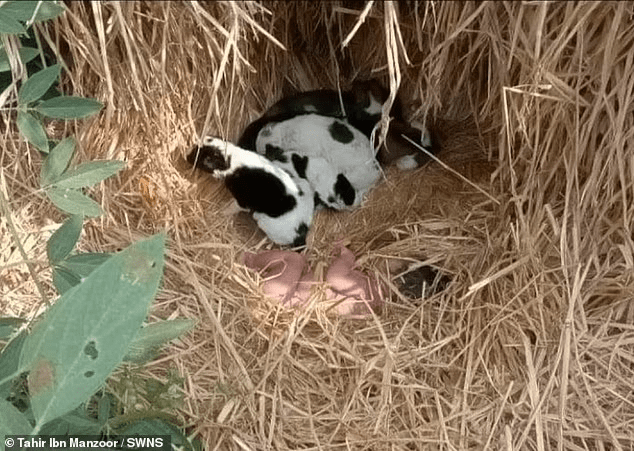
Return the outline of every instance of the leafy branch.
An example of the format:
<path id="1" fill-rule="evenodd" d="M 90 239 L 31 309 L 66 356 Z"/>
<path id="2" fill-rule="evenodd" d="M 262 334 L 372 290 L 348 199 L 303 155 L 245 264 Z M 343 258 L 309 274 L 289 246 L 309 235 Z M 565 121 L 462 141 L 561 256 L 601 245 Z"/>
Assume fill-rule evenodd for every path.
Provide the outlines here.
<path id="1" fill-rule="evenodd" d="M 61 295 L 27 332 L 24 319 L 16 318 L 0 318 L 0 339 L 9 339 L 0 356 L 0 430 L 6 434 L 69 433 L 99 434 L 125 422 L 111 410 L 111 396 L 101 394 L 97 418 L 87 416 L 82 408 L 95 394 L 118 365 L 124 361 L 143 363 L 154 357 L 163 345 L 191 329 L 195 323 L 189 320 L 164 321 L 143 326 L 163 274 L 166 235 L 159 234 L 136 243 L 118 253 L 72 253 L 81 235 L 84 217 L 95 217 L 103 213 L 99 205 L 82 191 L 112 176 L 125 167 L 122 161 L 94 161 L 71 166 L 76 144 L 71 136 L 56 142 L 49 140 L 43 121 L 47 119 L 82 119 L 98 113 L 104 107 L 98 100 L 73 96 L 47 95 L 60 77 L 60 64 L 51 64 L 21 80 L 12 80 L 0 95 L 7 107 L 2 111 L 16 113 L 16 126 L 21 135 L 44 155 L 39 184 L 50 200 L 70 216 L 47 242 L 47 258 L 53 269 L 53 283 Z M 0 34 L 3 38 L 0 50 L 0 72 L 25 73 L 20 69 L 42 55 L 42 49 L 12 46 L 19 36 L 26 36 L 34 22 L 54 19 L 65 12 L 65 7 L 55 2 L 33 1 L 11 1 L 0 4 Z M 174 443 L 191 447 L 186 438 L 171 425 L 153 418 L 141 419 L 120 429 L 121 433 L 136 429 L 171 435 Z M 47 297 L 29 261 L 10 216 L 9 201 L 0 193 L 0 210 L 8 219 L 10 231 L 44 301 Z"/>

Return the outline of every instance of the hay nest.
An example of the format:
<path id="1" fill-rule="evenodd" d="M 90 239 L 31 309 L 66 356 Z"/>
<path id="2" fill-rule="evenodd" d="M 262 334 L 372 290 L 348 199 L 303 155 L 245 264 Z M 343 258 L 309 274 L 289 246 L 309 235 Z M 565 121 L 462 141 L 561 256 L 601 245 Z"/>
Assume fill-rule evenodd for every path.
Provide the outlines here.
<path id="1" fill-rule="evenodd" d="M 634 118 L 633 3 L 505 2 L 474 3 L 232 2 L 193 3 L 158 2 L 68 3 L 69 13 L 42 32 L 61 53 L 70 70 L 64 81 L 65 91 L 101 99 L 107 106 L 98 117 L 72 126 L 80 141 L 79 160 L 114 158 L 127 160 L 127 170 L 93 191 L 107 215 L 87 223 L 81 244 L 83 250 L 111 251 L 165 228 L 171 237 L 164 285 L 152 314 L 153 318 L 187 317 L 200 319 L 197 327 L 145 370 L 151 377 L 165 378 L 166 368 L 175 367 L 185 378 L 185 403 L 179 414 L 183 423 L 212 449 L 626 449 L 634 448 Z M 351 321 L 327 314 L 316 301 L 303 311 L 287 311 L 260 295 L 258 277 L 239 264 L 240 254 L 273 246 L 230 212 L 231 199 L 222 185 L 188 168 L 183 157 L 200 134 L 207 131 L 234 141 L 245 126 L 285 93 L 324 87 L 345 89 L 355 77 L 376 77 L 401 97 L 410 118 L 427 121 L 442 139 L 441 161 L 411 172 L 390 171 L 361 208 L 349 213 L 318 213 L 305 254 L 318 273 L 329 262 L 335 241 L 342 240 L 359 257 L 361 268 L 380 277 L 388 288 L 384 312 L 367 320 Z M 11 212 L 30 260 L 45 269 L 45 241 L 63 217 L 36 189 L 41 159 L 10 131 L 4 131 L 1 188 L 11 200 Z M 37 310 L 39 295 L 8 235 L 2 218 L 1 313 L 25 316 Z M 405 298 L 394 281 L 399 262 L 431 263 L 453 278 L 446 290 L 421 301 Z M 49 297 L 55 296 L 46 271 L 38 276 Z"/>

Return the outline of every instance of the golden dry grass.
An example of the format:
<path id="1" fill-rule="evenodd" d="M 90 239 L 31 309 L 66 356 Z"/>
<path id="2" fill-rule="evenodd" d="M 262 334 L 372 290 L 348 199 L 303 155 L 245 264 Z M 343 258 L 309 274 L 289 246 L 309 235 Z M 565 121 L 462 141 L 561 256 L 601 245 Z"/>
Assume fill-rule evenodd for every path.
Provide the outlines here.
<path id="1" fill-rule="evenodd" d="M 107 107 L 98 118 L 77 124 L 79 159 L 125 158 L 128 170 L 94 190 L 107 215 L 86 225 L 80 248 L 88 250 L 114 250 L 164 228 L 171 238 L 164 286 L 152 316 L 199 318 L 198 327 L 146 370 L 161 378 L 167 366 L 175 366 L 185 378 L 186 402 L 179 415 L 191 434 L 199 434 L 210 449 L 536 449 L 634 449 L 634 67 L 634 5 L 630 2 L 367 3 L 366 7 L 350 2 L 187 3 L 138 2 L 68 3 L 69 13 L 45 32 L 60 48 L 70 69 L 65 82 L 66 90 L 103 100 Z M 321 87 L 346 88 L 355 76 L 376 76 L 399 93 L 413 119 L 429 119 L 443 139 L 441 159 L 471 181 L 467 183 L 436 162 L 409 174 L 390 170 L 362 208 L 349 214 L 319 213 L 309 237 L 307 256 L 319 274 L 327 264 L 337 239 L 346 241 L 364 269 L 377 274 L 389 287 L 385 311 L 368 321 L 349 321 L 326 314 L 317 301 L 304 312 L 286 312 L 258 294 L 258 279 L 238 264 L 241 252 L 270 246 L 227 212 L 231 199 L 221 185 L 191 171 L 182 158 L 203 130 L 235 140 L 244 126 L 285 93 Z M 54 294 L 45 267 L 45 241 L 62 217 L 36 189 L 41 159 L 9 130 L 3 132 L 1 189 L 10 198 L 13 221 L 50 297 Z M 39 296 L 21 259 L 11 244 L 2 218 L 2 313 L 26 315 L 37 308 Z M 396 261 L 424 261 L 440 267 L 454 278 L 447 291 L 420 302 L 405 299 L 391 282 Z"/>

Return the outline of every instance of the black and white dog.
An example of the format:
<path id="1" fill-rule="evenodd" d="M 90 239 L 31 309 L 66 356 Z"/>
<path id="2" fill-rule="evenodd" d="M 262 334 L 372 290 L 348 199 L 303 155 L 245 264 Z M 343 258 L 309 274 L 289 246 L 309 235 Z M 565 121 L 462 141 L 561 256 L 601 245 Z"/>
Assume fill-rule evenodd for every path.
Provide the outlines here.
<path id="1" fill-rule="evenodd" d="M 303 92 L 283 98 L 270 107 L 261 117 L 246 127 L 238 141 L 240 147 L 255 151 L 258 137 L 267 124 L 289 121 L 301 115 L 318 115 L 340 119 L 370 138 L 375 127 L 381 118 L 383 105 L 388 100 L 389 92 L 376 80 L 354 82 L 349 91 L 340 92 L 325 89 Z M 393 104 L 390 113 L 392 117 L 385 142 L 379 149 L 376 158 L 382 166 L 395 165 L 402 169 L 410 169 L 418 167 L 429 161 L 429 156 L 410 143 L 405 136 L 431 153 L 437 153 L 439 147 L 425 126 L 417 122 L 409 123 L 404 119 L 401 105 L 397 98 Z"/>
<path id="2" fill-rule="evenodd" d="M 376 183 L 380 176 L 380 169 L 368 138 L 359 131 L 340 119 L 313 114 L 305 114 L 280 122 L 270 122 L 261 129 L 256 139 L 255 148 L 257 152 L 298 178 L 307 180 L 315 192 L 316 204 L 339 210 L 352 208 L 360 205 L 366 192 Z"/>
<path id="3" fill-rule="evenodd" d="M 308 231 L 311 224 L 315 207 L 313 190 L 306 180 L 294 176 L 275 165 L 268 159 L 254 152 L 243 149 L 219 138 L 206 136 L 201 145 L 194 148 L 187 157 L 188 162 L 198 168 L 209 172 L 215 177 L 224 180 L 227 187 L 234 197 L 240 207 L 251 212 L 258 225 L 273 242 L 283 245 L 301 246 L 305 244 Z"/>
<path id="4" fill-rule="evenodd" d="M 437 150 L 424 126 L 413 126 L 405 121 L 398 100 L 390 110 L 393 116 L 384 145 L 380 148 L 377 157 L 370 141 L 372 133 L 381 117 L 382 109 L 388 98 L 388 93 L 376 80 L 353 83 L 352 90 L 340 93 L 330 90 L 310 91 L 287 97 L 277 102 L 259 119 L 249 125 L 242 134 L 237 146 L 219 138 L 206 136 L 201 145 L 193 149 L 187 158 L 190 163 L 223 180 L 241 207 L 252 212 L 254 219 L 271 240 L 279 244 L 297 246 L 305 244 L 315 208 L 323 206 L 339 210 L 354 208 L 360 205 L 365 195 L 380 178 L 379 162 L 383 165 L 395 164 L 402 169 L 415 168 L 430 158 L 402 137 L 408 137 L 433 152 Z"/>

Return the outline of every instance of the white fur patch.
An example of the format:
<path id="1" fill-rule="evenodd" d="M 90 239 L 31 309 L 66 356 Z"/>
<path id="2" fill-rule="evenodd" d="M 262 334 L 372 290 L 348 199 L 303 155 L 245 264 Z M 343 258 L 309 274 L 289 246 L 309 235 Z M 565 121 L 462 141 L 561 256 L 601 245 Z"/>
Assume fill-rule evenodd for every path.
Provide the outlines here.
<path id="1" fill-rule="evenodd" d="M 311 185 L 324 201 L 332 191 L 338 173 L 344 174 L 356 192 L 354 204 L 345 208 L 359 206 L 364 195 L 376 182 L 380 176 L 380 170 L 368 138 L 359 131 L 348 124 L 337 119 L 313 114 L 300 115 L 286 121 L 270 124 L 271 135 L 267 136 L 259 134 L 256 141 L 256 151 L 264 156 L 268 143 L 284 150 L 289 163 L 274 162 L 294 175 L 298 176 L 291 162 L 291 153 L 296 153 L 301 156 L 310 158 L 306 174 Z M 352 142 L 343 143 L 334 139 L 331 134 L 330 129 L 335 122 L 344 123 L 353 136 Z M 331 170 L 325 169 L 329 165 Z"/>
<path id="2" fill-rule="evenodd" d="M 308 164 L 306 170 L 306 179 L 317 193 L 325 204 L 332 208 L 339 209 L 343 209 L 347 208 L 342 199 L 337 196 L 334 190 L 334 186 L 337 180 L 337 173 L 333 165 L 323 158 L 315 157 L 309 157 Z M 334 197 L 334 202 L 327 200 Z M 295 168 L 290 169 L 294 171 Z"/>
<path id="3" fill-rule="evenodd" d="M 431 139 L 431 135 L 425 125 L 418 121 L 413 121 L 409 124 L 413 127 L 421 130 L 421 135 L 420 142 L 421 146 L 427 148 L 431 147 L 432 143 Z"/>
<path id="4" fill-rule="evenodd" d="M 373 93 L 367 93 L 369 94 L 370 102 L 369 106 L 362 111 L 364 111 L 368 114 L 371 115 L 375 115 L 379 114 L 379 116 L 382 112 L 382 103 L 380 103 L 377 99 L 376 100 L 372 94 Z"/>
<path id="5" fill-rule="evenodd" d="M 397 160 L 396 165 L 400 170 L 407 170 L 414 169 L 418 167 L 418 164 L 414 156 L 415 155 L 407 155 Z"/>

